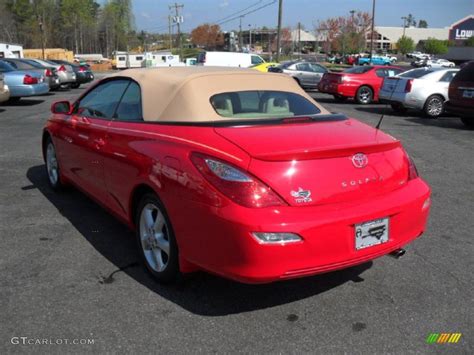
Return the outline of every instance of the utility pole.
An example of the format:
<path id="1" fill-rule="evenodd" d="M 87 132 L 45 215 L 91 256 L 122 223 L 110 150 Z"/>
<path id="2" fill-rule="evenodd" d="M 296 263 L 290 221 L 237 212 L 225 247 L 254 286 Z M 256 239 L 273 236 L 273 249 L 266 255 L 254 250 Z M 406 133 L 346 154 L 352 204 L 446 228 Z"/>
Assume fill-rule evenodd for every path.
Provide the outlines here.
<path id="1" fill-rule="evenodd" d="M 298 43 L 297 47 L 298 51 L 298 54 L 301 55 L 301 24 L 302 23 L 298 22 L 298 30 L 297 39 Z"/>
<path id="2" fill-rule="evenodd" d="M 182 20 L 179 14 L 180 9 L 184 9 L 184 5 L 175 3 L 174 5 L 169 5 L 169 7 L 170 11 L 173 7 L 175 11 L 175 21 L 177 25 L 177 32 L 178 38 L 177 38 L 179 50 L 180 52 L 180 59 L 183 60 L 182 42 L 181 35 L 180 24 Z"/>
<path id="3" fill-rule="evenodd" d="M 373 0 L 372 13 L 371 32 L 370 52 L 370 63 L 372 60 L 373 53 L 374 37 L 374 31 L 375 13 L 375 0 Z"/>
<path id="4" fill-rule="evenodd" d="M 280 51 L 281 37 L 282 16 L 282 9 L 283 3 L 282 5 L 283 0 L 279 0 L 278 17 L 277 37 L 276 53 L 276 57 L 275 58 L 276 62 L 279 62 Z"/>
<path id="5" fill-rule="evenodd" d="M 169 38 L 169 49 L 171 52 L 172 48 L 172 30 L 171 19 L 171 15 L 168 15 L 168 22 Z"/>
<path id="6" fill-rule="evenodd" d="M 45 43 L 44 28 L 43 19 L 42 15 L 40 18 L 38 15 L 39 27 L 41 35 L 41 41 L 42 55 L 42 59 L 45 60 Z"/>
<path id="7" fill-rule="evenodd" d="M 401 17 L 401 20 L 402 18 L 404 22 L 403 27 L 403 37 L 405 36 L 406 24 L 406 22 L 408 18 L 405 16 Z"/>
<path id="8" fill-rule="evenodd" d="M 243 16 L 240 16 L 239 19 L 239 51 L 242 52 L 243 45 L 242 30 L 242 20 Z"/>
<path id="9" fill-rule="evenodd" d="M 251 52 L 252 42 L 252 31 L 251 24 L 248 25 L 249 29 L 249 52 Z"/>

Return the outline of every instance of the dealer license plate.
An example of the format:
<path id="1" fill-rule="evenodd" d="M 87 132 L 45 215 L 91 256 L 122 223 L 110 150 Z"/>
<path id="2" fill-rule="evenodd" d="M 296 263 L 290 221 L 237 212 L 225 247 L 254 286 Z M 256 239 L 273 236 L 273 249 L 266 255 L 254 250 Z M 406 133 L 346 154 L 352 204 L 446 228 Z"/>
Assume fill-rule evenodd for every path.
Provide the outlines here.
<path id="1" fill-rule="evenodd" d="M 389 218 L 383 218 L 371 221 L 370 221 L 355 225 L 355 245 L 357 250 L 363 249 L 369 247 L 381 244 L 387 242 L 389 238 Z"/>
<path id="2" fill-rule="evenodd" d="M 464 90 L 463 93 L 463 97 L 466 98 L 474 98 L 474 90 Z"/>

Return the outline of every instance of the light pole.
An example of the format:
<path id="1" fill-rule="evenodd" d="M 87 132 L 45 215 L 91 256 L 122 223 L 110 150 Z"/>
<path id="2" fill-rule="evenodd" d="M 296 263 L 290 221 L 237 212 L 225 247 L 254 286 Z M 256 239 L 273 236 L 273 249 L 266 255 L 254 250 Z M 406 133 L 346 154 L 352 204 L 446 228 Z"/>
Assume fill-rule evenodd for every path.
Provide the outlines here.
<path id="1" fill-rule="evenodd" d="M 372 9 L 372 16 L 371 29 L 371 33 L 370 52 L 370 63 L 372 60 L 373 53 L 374 37 L 374 31 L 375 13 L 375 0 L 373 0 Z"/>

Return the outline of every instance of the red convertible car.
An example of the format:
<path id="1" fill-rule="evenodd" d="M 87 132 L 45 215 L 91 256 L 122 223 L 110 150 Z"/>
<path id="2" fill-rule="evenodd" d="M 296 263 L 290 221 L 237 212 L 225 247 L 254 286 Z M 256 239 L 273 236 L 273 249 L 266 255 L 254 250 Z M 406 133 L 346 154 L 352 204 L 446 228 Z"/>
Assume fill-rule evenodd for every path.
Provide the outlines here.
<path id="1" fill-rule="evenodd" d="M 349 98 L 354 98 L 357 103 L 362 104 L 368 104 L 374 101 L 378 101 L 379 92 L 385 77 L 393 76 L 402 72 L 402 68 L 391 66 L 357 66 L 345 70 L 341 73 L 325 73 L 318 85 L 318 90 L 323 93 L 332 94 L 337 101 L 343 101 Z"/>
<path id="2" fill-rule="evenodd" d="M 322 273 L 359 264 L 390 253 L 402 254 L 404 246 L 422 234 L 425 228 L 430 206 L 430 188 L 418 175 L 417 170 L 398 140 L 354 119 L 329 113 L 304 92 L 293 79 L 285 75 L 261 73 L 253 70 L 204 67 L 196 68 L 164 68 L 127 70 L 98 82 L 74 102 L 57 102 L 52 105 L 52 114 L 44 129 L 42 145 L 49 182 L 55 191 L 70 183 L 86 193 L 136 232 L 137 242 L 145 267 L 161 282 L 171 282 L 182 273 L 203 270 L 246 283 L 261 283 Z"/>

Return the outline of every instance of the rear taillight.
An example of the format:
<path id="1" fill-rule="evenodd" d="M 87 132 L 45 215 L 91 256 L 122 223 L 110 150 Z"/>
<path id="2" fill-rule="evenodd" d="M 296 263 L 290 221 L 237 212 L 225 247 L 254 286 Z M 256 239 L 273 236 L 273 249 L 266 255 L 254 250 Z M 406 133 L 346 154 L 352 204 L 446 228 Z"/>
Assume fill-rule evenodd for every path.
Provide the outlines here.
<path id="1" fill-rule="evenodd" d="M 285 204 L 281 198 L 266 185 L 254 177 L 229 164 L 214 158 L 197 153 L 191 154 L 191 160 L 198 170 L 211 185 L 227 197 L 236 203 L 248 208 L 260 208 L 274 206 L 281 206 Z"/>
<path id="2" fill-rule="evenodd" d="M 64 65 L 61 65 L 58 69 L 58 71 L 66 71 L 66 69 Z"/>
<path id="3" fill-rule="evenodd" d="M 23 80 L 23 84 L 28 85 L 37 84 L 38 82 L 38 78 L 30 76 L 31 75 L 25 75 Z"/>
<path id="4" fill-rule="evenodd" d="M 50 69 L 46 69 L 45 74 L 46 77 L 50 77 L 54 75 L 53 74 L 51 70 Z"/>
<path id="5" fill-rule="evenodd" d="M 408 79 L 405 87 L 405 91 L 406 93 L 411 92 L 413 80 L 411 79 L 409 79 L 409 81 Z"/>
<path id="6" fill-rule="evenodd" d="M 407 154 L 408 164 L 408 181 L 418 178 L 419 175 L 415 164 L 413 160 Z"/>
<path id="7" fill-rule="evenodd" d="M 78 70 L 80 72 L 84 72 L 88 69 L 86 67 L 82 66 L 80 66 Z"/>

